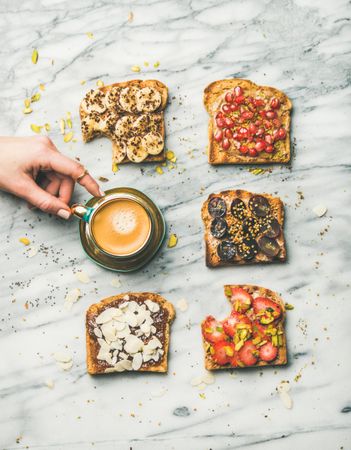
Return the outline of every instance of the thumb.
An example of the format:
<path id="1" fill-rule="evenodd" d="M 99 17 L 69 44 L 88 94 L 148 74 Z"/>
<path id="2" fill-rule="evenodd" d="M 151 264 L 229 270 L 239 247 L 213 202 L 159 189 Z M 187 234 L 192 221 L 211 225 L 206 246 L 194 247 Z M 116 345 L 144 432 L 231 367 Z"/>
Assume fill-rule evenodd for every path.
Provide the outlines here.
<path id="1" fill-rule="evenodd" d="M 58 198 L 50 194 L 42 189 L 32 180 L 28 180 L 25 187 L 24 191 L 20 194 L 27 202 L 45 212 L 54 214 L 66 220 L 70 217 L 71 213 L 70 209 L 68 205 Z"/>

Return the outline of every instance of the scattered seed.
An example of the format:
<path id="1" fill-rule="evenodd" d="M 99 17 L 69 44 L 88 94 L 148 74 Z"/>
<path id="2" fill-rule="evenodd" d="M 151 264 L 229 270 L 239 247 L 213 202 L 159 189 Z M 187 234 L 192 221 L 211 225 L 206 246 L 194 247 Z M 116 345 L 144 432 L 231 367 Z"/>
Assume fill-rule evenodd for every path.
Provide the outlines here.
<path id="1" fill-rule="evenodd" d="M 88 38 L 93 39 L 94 39 L 94 34 L 90 32 L 87 32 L 86 34 Z"/>
<path id="2" fill-rule="evenodd" d="M 24 114 L 29 114 L 33 112 L 32 108 L 28 107 L 29 108 L 24 108 L 23 111 Z"/>
<path id="3" fill-rule="evenodd" d="M 73 132 L 68 132 L 70 133 L 65 134 L 63 139 L 65 143 L 67 143 L 71 141 L 73 137 Z"/>
<path id="4" fill-rule="evenodd" d="M 160 175 L 162 175 L 164 173 L 162 167 L 158 166 L 155 168 L 155 171 Z"/>
<path id="5" fill-rule="evenodd" d="M 31 99 L 27 98 L 24 100 L 24 104 L 26 108 L 29 108 L 31 103 Z"/>
<path id="6" fill-rule="evenodd" d="M 31 102 L 36 102 L 40 100 L 41 96 L 41 95 L 39 92 L 35 94 L 31 97 Z"/>
<path id="7" fill-rule="evenodd" d="M 45 91 L 45 85 L 43 84 L 39 84 L 39 88 L 41 91 Z"/>
<path id="8" fill-rule="evenodd" d="M 141 70 L 140 66 L 136 65 L 135 65 L 131 67 L 131 70 L 134 72 L 140 72 Z"/>
<path id="9" fill-rule="evenodd" d="M 110 180 L 108 178 L 101 176 L 98 177 L 99 181 L 103 182 L 107 182 Z"/>
<path id="10" fill-rule="evenodd" d="M 171 234 L 168 241 L 168 247 L 171 248 L 175 247 L 177 245 L 178 239 L 176 234 Z"/>
<path id="11" fill-rule="evenodd" d="M 38 58 L 39 57 L 38 50 L 36 49 L 34 49 L 32 53 L 31 59 L 33 64 L 37 64 Z"/>
<path id="12" fill-rule="evenodd" d="M 119 169 L 117 163 L 113 163 L 112 166 L 112 170 L 113 172 L 117 172 Z"/>
<path id="13" fill-rule="evenodd" d="M 48 133 L 51 129 L 51 127 L 49 123 L 45 123 L 44 126 L 45 129 Z"/>
<path id="14" fill-rule="evenodd" d="M 154 68 L 156 68 L 160 66 L 160 62 L 158 61 L 154 63 Z"/>
<path id="15" fill-rule="evenodd" d="M 98 87 L 103 87 L 104 86 L 104 82 L 101 80 L 97 80 L 97 83 L 96 83 Z"/>
<path id="16" fill-rule="evenodd" d="M 148 67 L 149 66 L 149 62 L 145 61 L 144 64 L 145 67 Z"/>
<path id="17" fill-rule="evenodd" d="M 80 83 L 82 85 L 86 84 L 86 80 L 81 80 Z"/>
<path id="18" fill-rule="evenodd" d="M 42 126 L 37 125 L 33 124 L 31 124 L 30 127 L 32 131 L 38 134 L 41 132 Z"/>
<path id="19" fill-rule="evenodd" d="M 65 121 L 64 119 L 60 119 L 59 124 L 60 129 L 60 133 L 63 134 L 65 133 Z"/>
<path id="20" fill-rule="evenodd" d="M 19 241 L 26 246 L 28 246 L 29 245 L 31 241 L 26 237 L 21 237 L 23 238 L 19 238 Z"/>
<path id="21" fill-rule="evenodd" d="M 287 303 L 285 303 L 285 309 L 288 310 L 293 310 L 294 308 L 295 307 L 291 304 Z"/>
<path id="22" fill-rule="evenodd" d="M 72 122 L 70 118 L 68 118 L 67 120 L 66 118 L 66 123 L 68 128 L 72 129 L 73 125 L 72 126 Z"/>

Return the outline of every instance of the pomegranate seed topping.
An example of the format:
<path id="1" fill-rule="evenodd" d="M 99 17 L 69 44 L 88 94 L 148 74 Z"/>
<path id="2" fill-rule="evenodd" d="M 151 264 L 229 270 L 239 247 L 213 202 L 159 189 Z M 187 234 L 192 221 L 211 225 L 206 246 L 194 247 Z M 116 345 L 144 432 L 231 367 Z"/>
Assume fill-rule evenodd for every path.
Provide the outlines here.
<path id="1" fill-rule="evenodd" d="M 255 145 L 255 149 L 257 152 L 261 152 L 261 151 L 265 150 L 266 146 L 266 143 L 262 140 L 258 141 L 257 141 Z"/>
<path id="2" fill-rule="evenodd" d="M 230 145 L 230 141 L 226 138 L 224 138 L 222 142 L 222 148 L 225 150 L 229 149 Z"/>
<path id="3" fill-rule="evenodd" d="M 286 136 L 286 130 L 284 128 L 280 128 L 278 131 L 278 138 L 280 139 L 284 139 Z"/>
<path id="4" fill-rule="evenodd" d="M 230 111 L 232 112 L 237 111 L 239 107 L 238 106 L 237 104 L 233 103 L 231 104 L 230 105 Z"/>
<path id="5" fill-rule="evenodd" d="M 274 141 L 278 140 L 279 138 L 278 136 L 279 130 L 274 130 L 273 134 L 272 136 Z"/>
<path id="6" fill-rule="evenodd" d="M 240 95 L 235 98 L 235 102 L 238 104 L 240 104 L 244 103 L 245 99 L 246 98 L 242 95 Z"/>
<path id="7" fill-rule="evenodd" d="M 240 153 L 245 154 L 247 154 L 249 150 L 247 146 L 243 145 L 241 145 L 239 149 Z"/>
<path id="8" fill-rule="evenodd" d="M 234 123 L 231 118 L 227 117 L 226 119 L 225 117 L 225 123 L 228 128 L 230 128 L 234 127 Z"/>
<path id="9" fill-rule="evenodd" d="M 278 109 L 280 106 L 280 100 L 276 98 L 272 98 L 270 104 L 270 106 L 274 109 Z"/>
<path id="10" fill-rule="evenodd" d="M 225 101 L 228 103 L 232 103 L 234 100 L 234 96 L 231 92 L 227 92 L 229 93 L 226 93 L 225 97 Z"/>
<path id="11" fill-rule="evenodd" d="M 257 131 L 257 127 L 252 123 L 250 123 L 248 129 L 251 134 L 255 134 Z"/>
<path id="12" fill-rule="evenodd" d="M 216 119 L 216 123 L 219 128 L 223 128 L 225 126 L 225 122 L 224 118 L 221 117 Z"/>
<path id="13" fill-rule="evenodd" d="M 272 120 L 274 126 L 277 128 L 279 128 L 281 125 L 281 121 L 279 119 L 275 118 L 274 120 L 273 118 L 273 122 Z"/>
<path id="14" fill-rule="evenodd" d="M 255 157 L 259 154 L 258 153 L 255 149 L 256 148 L 249 148 L 249 152 L 248 150 L 249 156 L 254 157 Z"/>
<path id="15" fill-rule="evenodd" d="M 230 112 L 230 105 L 226 104 L 225 103 L 222 107 L 223 112 L 227 114 L 228 113 Z"/>
<path id="16" fill-rule="evenodd" d="M 240 141 L 244 139 L 246 137 L 244 136 L 240 133 L 236 133 L 236 140 Z"/>
<path id="17" fill-rule="evenodd" d="M 263 106 L 264 106 L 265 103 L 264 100 L 257 98 L 253 100 L 253 102 L 256 107 Z"/>
<path id="18" fill-rule="evenodd" d="M 232 131 L 230 129 L 226 129 L 224 135 L 225 133 L 225 137 L 229 139 L 231 139 L 233 136 Z"/>
<path id="19" fill-rule="evenodd" d="M 223 112 L 220 111 L 216 114 L 215 119 L 222 118 L 223 116 Z"/>
<path id="20" fill-rule="evenodd" d="M 236 132 L 233 133 L 233 138 L 234 140 L 238 140 L 238 133 Z"/>
<path id="21" fill-rule="evenodd" d="M 257 136 L 259 136 L 263 135 L 265 130 L 263 128 L 259 128 L 256 133 Z"/>
<path id="22" fill-rule="evenodd" d="M 253 116 L 254 115 L 253 112 L 249 111 L 246 111 L 242 113 L 241 117 L 246 120 L 247 119 L 251 119 Z"/>
<path id="23" fill-rule="evenodd" d="M 267 153 L 272 153 L 274 149 L 275 148 L 271 145 L 268 145 L 265 150 Z"/>
<path id="24" fill-rule="evenodd" d="M 266 118 L 266 111 L 265 110 L 261 110 L 260 109 L 259 114 L 262 118 Z"/>
<path id="25" fill-rule="evenodd" d="M 259 127 L 262 125 L 262 121 L 260 120 L 256 120 L 255 123 L 256 126 Z"/>
<path id="26" fill-rule="evenodd" d="M 214 139 L 218 142 L 220 142 L 222 140 L 223 136 L 223 132 L 221 130 L 217 130 L 214 135 Z"/>
<path id="27" fill-rule="evenodd" d="M 234 89 L 234 92 L 237 97 L 242 95 L 243 91 L 241 87 L 240 86 L 236 86 Z"/>
<path id="28" fill-rule="evenodd" d="M 270 121 L 266 120 L 265 119 L 263 123 L 265 128 L 267 129 L 271 129 L 272 127 L 272 123 Z"/>
<path id="29" fill-rule="evenodd" d="M 270 134 L 266 134 L 265 137 L 265 142 L 268 144 L 272 144 L 273 142 L 273 138 Z"/>
<path id="30" fill-rule="evenodd" d="M 245 137 L 247 136 L 248 132 L 247 128 L 243 127 L 242 126 L 239 130 L 239 133 Z"/>
<path id="31" fill-rule="evenodd" d="M 276 116 L 276 112 L 274 111 L 267 111 L 266 113 L 266 117 L 269 119 L 274 119 Z"/>

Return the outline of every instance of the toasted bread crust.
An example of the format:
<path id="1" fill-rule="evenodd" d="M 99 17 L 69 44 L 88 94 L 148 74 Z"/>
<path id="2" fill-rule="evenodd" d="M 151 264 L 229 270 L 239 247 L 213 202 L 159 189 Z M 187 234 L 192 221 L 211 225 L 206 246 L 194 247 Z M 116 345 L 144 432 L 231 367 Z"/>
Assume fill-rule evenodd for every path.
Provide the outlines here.
<path id="1" fill-rule="evenodd" d="M 208 153 L 208 162 L 213 165 L 224 164 L 259 164 L 286 163 L 290 161 L 290 125 L 291 121 L 290 114 L 292 107 L 291 100 L 281 91 L 273 87 L 267 86 L 259 86 L 249 80 L 235 78 L 233 79 L 219 80 L 211 83 L 205 88 L 203 99 L 205 107 L 210 117 L 208 128 L 208 136 L 209 140 Z M 252 157 L 240 154 L 236 149 L 223 150 L 220 144 L 213 139 L 214 126 L 214 115 L 218 110 L 222 101 L 223 92 L 236 87 L 239 86 L 246 90 L 256 93 L 261 93 L 266 96 L 273 96 L 279 99 L 282 105 L 282 123 L 286 129 L 287 133 L 282 150 L 269 154 L 265 152 L 261 152 L 257 157 Z"/>
<path id="2" fill-rule="evenodd" d="M 283 229 L 284 223 L 284 206 L 282 201 L 278 197 L 274 197 L 268 194 L 257 194 L 242 190 L 229 190 L 214 194 L 210 194 L 208 198 L 203 204 L 201 212 L 202 219 L 204 223 L 205 229 L 204 238 L 205 242 L 206 264 L 209 267 L 227 266 L 236 265 L 243 265 L 261 263 L 284 262 L 286 259 L 286 249 Z M 259 195 L 266 198 L 270 204 L 275 217 L 281 226 L 282 230 L 281 236 L 276 239 L 279 244 L 281 249 L 279 254 L 276 258 L 271 259 L 260 251 L 253 259 L 248 261 L 240 258 L 237 256 L 231 261 L 222 261 L 217 254 L 217 245 L 219 241 L 211 235 L 210 226 L 212 219 L 208 211 L 208 202 L 214 197 L 221 197 L 226 201 L 227 209 L 235 198 L 239 198 L 245 202 L 245 205 L 253 195 Z"/>
<path id="3" fill-rule="evenodd" d="M 112 88 L 117 87 L 122 88 L 134 86 L 139 88 L 152 87 L 158 90 L 161 94 L 161 104 L 158 109 L 153 112 L 147 114 L 161 114 L 162 119 L 159 131 L 162 136 L 163 140 L 165 139 L 164 110 L 167 104 L 168 94 L 168 89 L 165 84 L 157 80 L 140 80 L 136 79 L 123 82 L 120 82 L 96 88 L 105 94 L 109 92 Z M 141 162 L 143 163 L 149 163 L 165 161 L 165 146 L 163 151 L 156 155 L 149 154 L 146 159 Z M 82 131 L 83 142 L 88 142 L 96 137 L 100 137 L 102 136 L 111 139 L 111 133 L 103 133 L 95 131 L 93 135 L 86 136 Z M 79 110 L 81 122 L 88 114 L 83 110 L 82 105 L 83 99 L 82 101 Z M 124 115 L 138 115 L 123 111 L 117 115 L 117 119 Z M 117 163 L 121 164 L 132 163 L 126 155 L 122 162 Z"/>
<path id="4" fill-rule="evenodd" d="M 105 309 L 110 306 L 115 306 L 116 304 L 125 302 L 125 296 L 128 295 L 131 299 L 135 299 L 143 301 L 150 300 L 159 304 L 161 308 L 162 308 L 168 312 L 168 316 L 167 323 L 165 324 L 164 347 L 164 354 L 158 364 L 141 367 L 137 372 L 167 372 L 168 368 L 168 353 L 170 341 L 170 327 L 175 317 L 175 310 L 173 305 L 161 296 L 155 293 L 143 292 L 138 293 L 129 292 L 109 297 L 89 307 L 86 313 L 86 346 L 87 356 L 86 354 L 87 369 L 88 373 L 93 375 L 100 374 L 104 374 L 106 367 L 98 362 L 97 357 L 99 350 L 99 345 L 96 338 L 89 333 L 89 323 L 101 313 Z"/>
<path id="5" fill-rule="evenodd" d="M 236 287 L 244 289 L 252 295 L 257 294 L 256 296 L 267 297 L 279 305 L 282 312 L 282 318 L 279 322 L 279 329 L 283 332 L 282 337 L 283 341 L 283 345 L 278 348 L 278 356 L 274 361 L 270 362 L 260 361 L 255 365 L 250 367 L 278 366 L 287 364 L 287 350 L 285 329 L 284 324 L 286 317 L 286 312 L 284 303 L 280 296 L 275 292 L 263 287 L 252 285 L 225 285 L 224 289 L 232 287 Z M 202 337 L 203 346 L 205 354 L 205 368 L 210 371 L 217 370 L 236 369 L 249 368 L 247 367 L 219 366 L 211 357 L 207 350 L 206 340 Z M 228 301 L 231 303 L 230 299 L 227 297 Z"/>

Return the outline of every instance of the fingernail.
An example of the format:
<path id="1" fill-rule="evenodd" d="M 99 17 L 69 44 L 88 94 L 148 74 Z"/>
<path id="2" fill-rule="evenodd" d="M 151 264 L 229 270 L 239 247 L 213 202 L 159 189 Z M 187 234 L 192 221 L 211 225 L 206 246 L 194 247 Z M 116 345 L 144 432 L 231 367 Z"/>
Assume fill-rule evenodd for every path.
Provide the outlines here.
<path id="1" fill-rule="evenodd" d="M 70 212 L 64 209 L 60 209 L 57 213 L 58 216 L 66 220 L 69 219 L 70 215 L 71 215 Z"/>
<path id="2" fill-rule="evenodd" d="M 99 192 L 101 197 L 104 196 L 105 196 L 105 192 L 100 188 L 99 187 Z"/>

